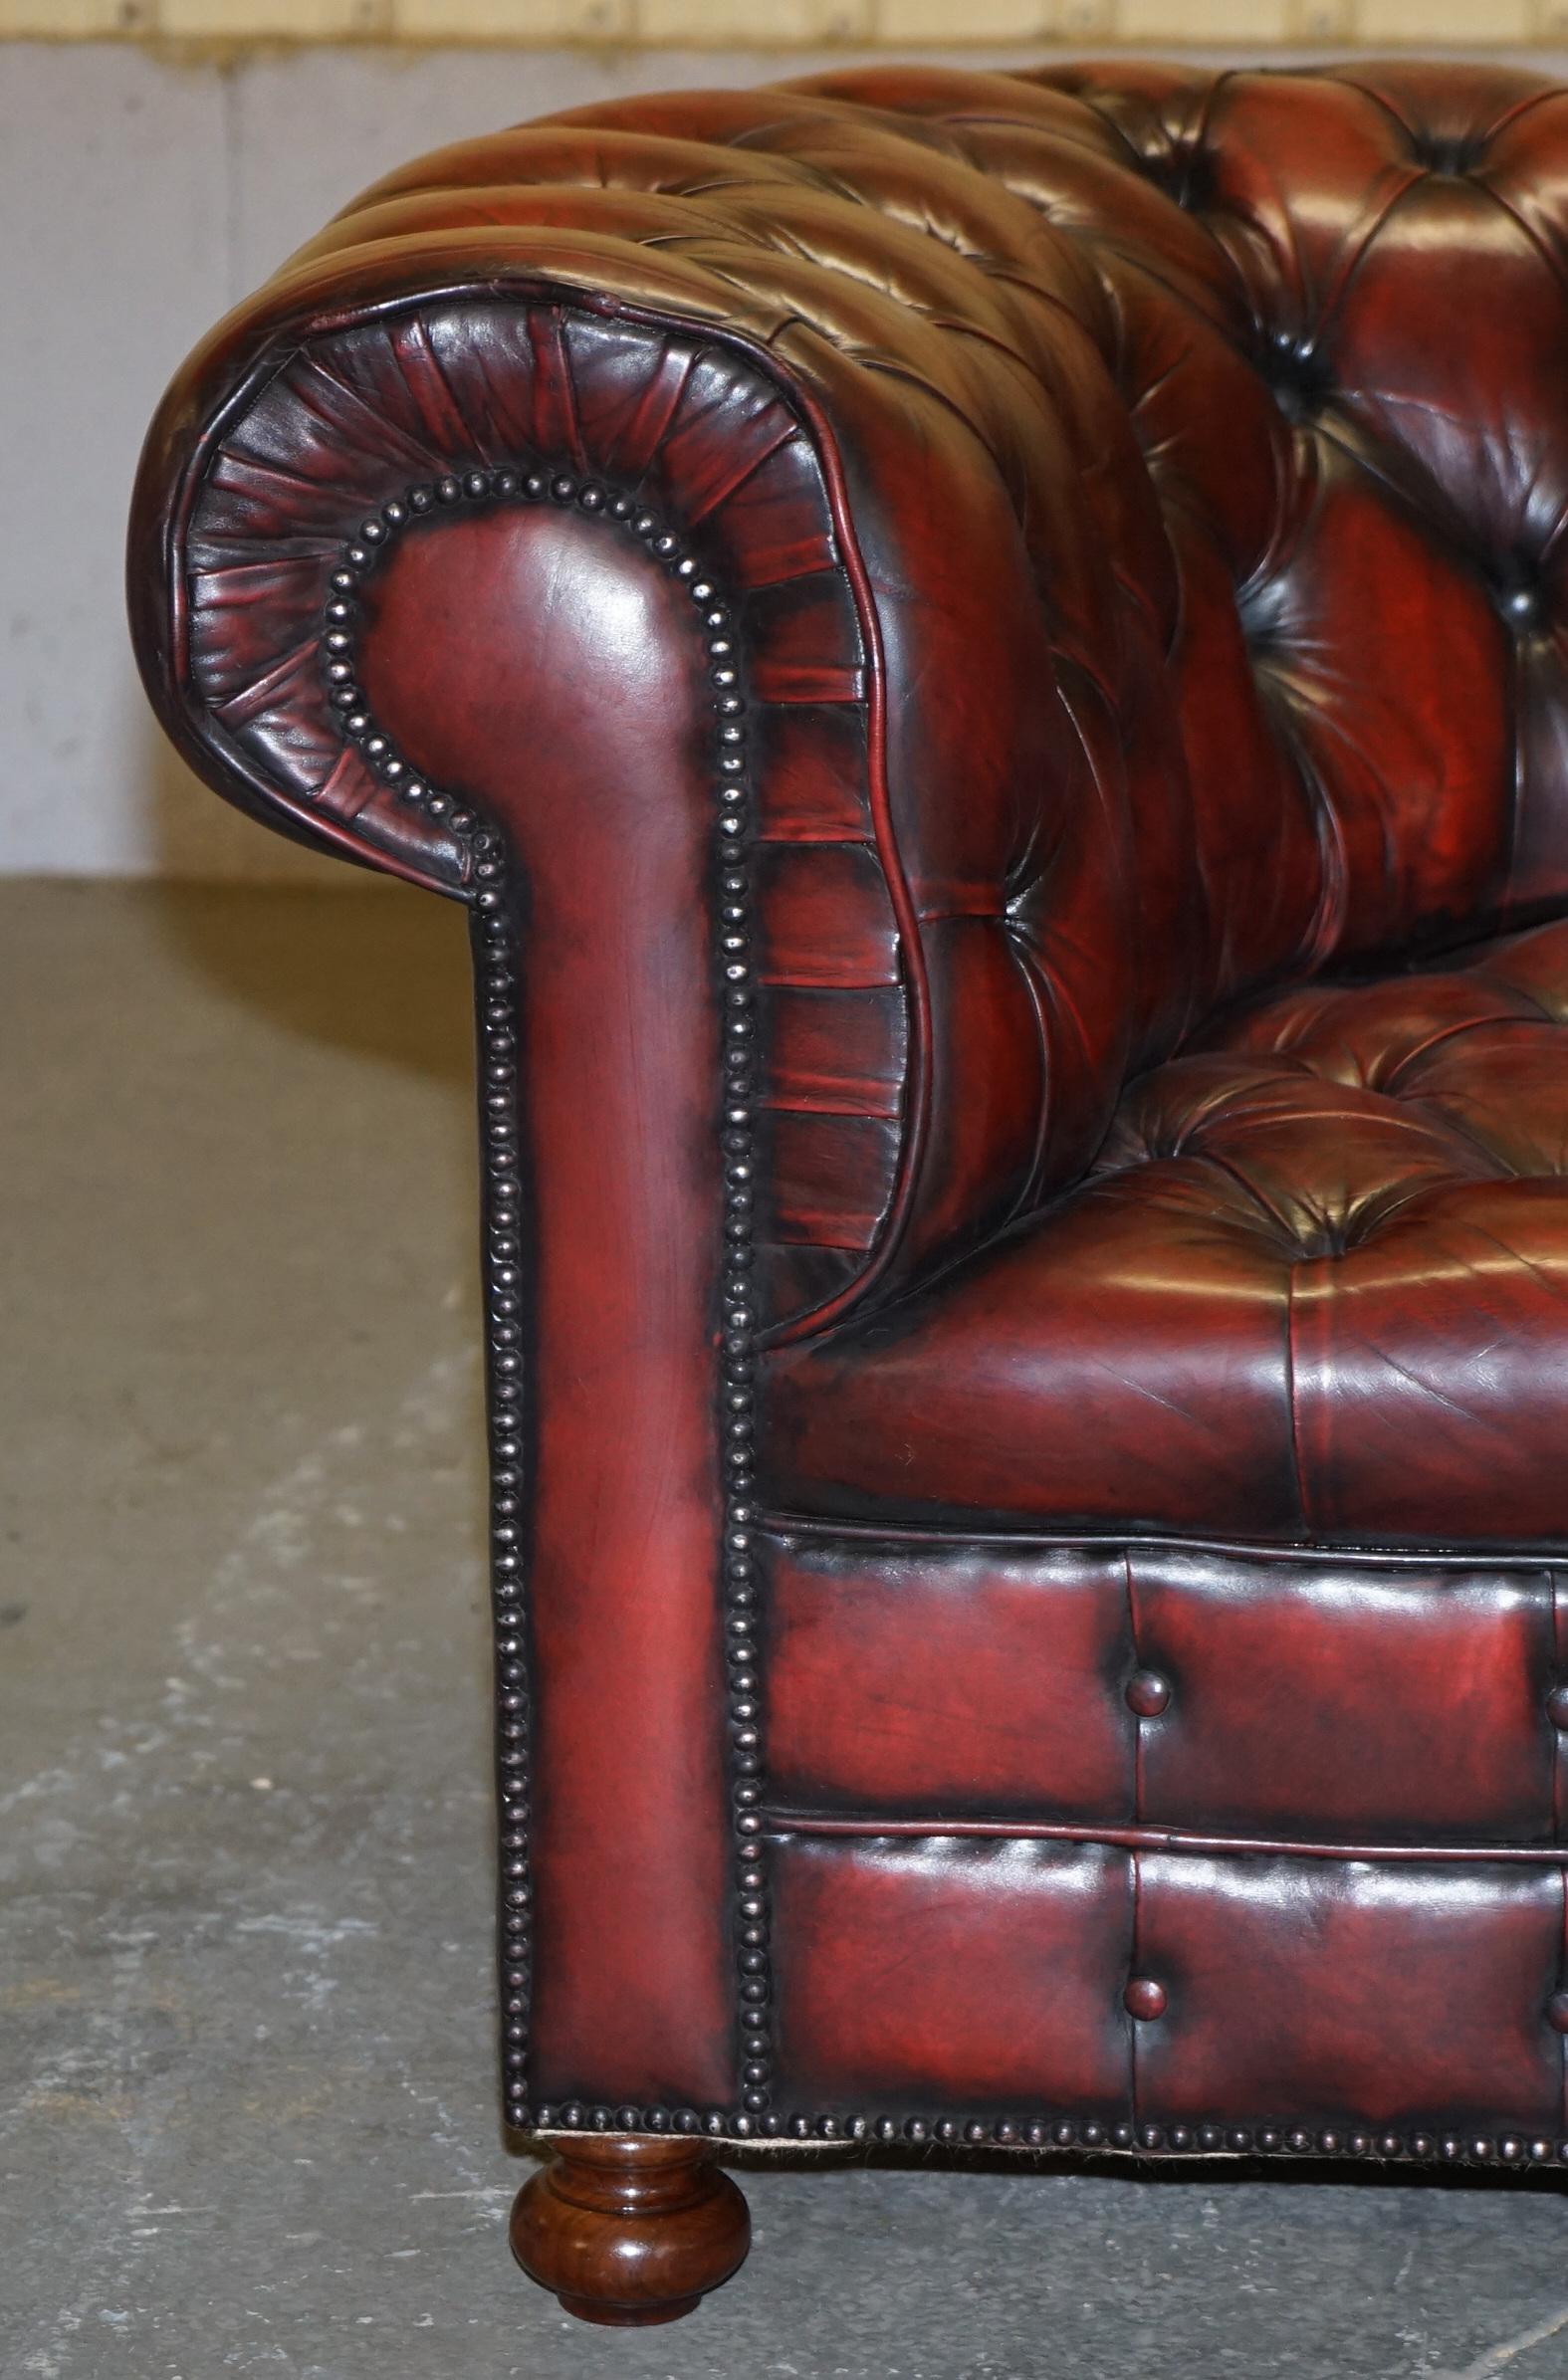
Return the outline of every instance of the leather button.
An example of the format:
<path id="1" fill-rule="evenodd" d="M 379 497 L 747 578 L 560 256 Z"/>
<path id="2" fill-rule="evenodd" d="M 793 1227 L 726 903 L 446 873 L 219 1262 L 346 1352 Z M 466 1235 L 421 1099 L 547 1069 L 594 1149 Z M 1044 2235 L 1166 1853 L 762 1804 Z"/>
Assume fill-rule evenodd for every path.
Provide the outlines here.
<path id="1" fill-rule="evenodd" d="M 1140 1668 L 1131 1675 L 1125 1688 L 1125 1699 L 1130 1709 L 1141 1718 L 1151 1718 L 1164 1712 L 1170 1702 L 1172 1689 L 1169 1680 L 1154 1670 Z M 1565 1698 L 1565 1724 L 1568 1724 L 1568 1698 Z"/>
<path id="2" fill-rule="evenodd" d="M 1558 1684 L 1548 1694 L 1546 1700 L 1546 1710 L 1551 1721 L 1557 1728 L 1568 1731 L 1568 1684 Z"/>
<path id="3" fill-rule="evenodd" d="M 1568 2035 L 1568 1991 L 1559 1990 L 1553 1994 L 1546 2004 L 1546 2014 L 1549 2024 L 1560 2034 Z"/>
<path id="4" fill-rule="evenodd" d="M 1146 2022 L 1161 2018 L 1167 2007 L 1167 1994 L 1165 1988 L 1153 1978 L 1134 1978 L 1128 1983 L 1124 1992 L 1124 2006 L 1135 2019 Z"/>

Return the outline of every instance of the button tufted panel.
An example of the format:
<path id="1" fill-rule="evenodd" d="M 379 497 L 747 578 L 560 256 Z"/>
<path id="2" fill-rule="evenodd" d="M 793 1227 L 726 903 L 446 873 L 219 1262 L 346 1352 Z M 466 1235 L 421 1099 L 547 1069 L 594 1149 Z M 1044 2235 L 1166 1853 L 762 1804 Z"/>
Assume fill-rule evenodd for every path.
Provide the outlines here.
<path id="1" fill-rule="evenodd" d="M 773 1310 L 827 1313 L 879 1277 L 893 1286 L 1069 1183 L 1095 1150 L 1122 1082 L 1251 985 L 1533 913 L 1566 897 L 1562 383 L 1568 348 L 1557 144 L 1568 99 L 1528 75 L 1388 65 L 1282 77 L 1113 65 L 1001 76 L 887 66 L 753 92 L 644 96 L 469 141 L 403 168 L 357 200 L 195 357 L 153 433 L 139 503 L 137 598 L 150 674 L 191 754 L 234 797 L 403 872 L 461 885 L 463 850 L 386 794 L 339 738 L 303 635 L 325 545 L 414 478 L 536 457 L 603 473 L 670 505 L 719 551 L 768 549 L 781 576 L 742 571 L 748 627 L 771 652 L 752 761 L 779 835 L 817 847 L 781 855 L 772 891 L 782 958 L 762 1002 L 772 1075 Z M 798 980 L 800 927 L 837 977 Z M 695 450 L 730 455 L 731 476 L 692 477 Z M 1466 335 L 1431 335 L 1434 287 Z M 544 290 L 553 305 L 505 328 L 506 308 Z"/>
<path id="2" fill-rule="evenodd" d="M 884 2115 L 895 2135 L 910 2104 L 972 2118 L 974 2140 L 1022 2136 L 997 2123 L 1048 2113 L 1066 2145 L 1227 2148 L 1372 2146 L 1367 2130 L 1399 2126 L 1384 2155 L 1406 2148 L 1409 2128 L 1475 2127 L 1487 2156 L 1498 2132 L 1561 2132 L 1564 2116 L 1564 2043 L 1549 2014 L 1561 1971 L 1564 1903 L 1561 1874 L 1553 1869 L 1217 1859 L 933 1834 L 848 1841 L 780 1834 L 773 1841 L 780 2009 L 780 2085 L 787 2104 Z M 963 2122 L 915 2126 L 914 2137 L 964 2138 Z M 1213 2125 L 1243 2125 L 1234 2143 Z"/>
<path id="3" fill-rule="evenodd" d="M 1355 1846 L 1549 1846 L 1568 1842 L 1568 1575 L 1540 1563 L 1483 1564 L 1470 1557 L 1348 1555 L 1089 1541 L 955 1541 L 917 1532 L 857 1539 L 821 1525 L 769 1536 L 765 1657 L 769 1803 L 777 1810 L 877 1823 L 964 1820 L 1157 1842 Z"/>
<path id="4" fill-rule="evenodd" d="M 773 1491 L 784 1509 L 876 1518 L 1172 1528 L 1263 1538 L 1563 1541 L 1568 1525 L 1568 924 L 1558 922 L 1463 953 L 1441 968 L 1354 983 L 1316 982 L 1246 1007 L 1189 1051 L 1133 1082 L 1086 1183 L 896 1308 L 774 1359 L 771 1396 Z"/>
<path id="5" fill-rule="evenodd" d="M 219 789 L 280 828 L 468 902 L 479 966 L 508 2119 L 543 2129 L 1461 2154 L 1565 2162 L 1568 1466 L 1568 93 L 1526 74 L 1402 63 L 1279 76 L 1116 63 L 998 75 L 887 67 L 752 91 L 643 96 L 461 143 L 367 191 L 210 336 L 157 416 L 137 489 L 131 590 L 141 662 L 170 731 Z"/>

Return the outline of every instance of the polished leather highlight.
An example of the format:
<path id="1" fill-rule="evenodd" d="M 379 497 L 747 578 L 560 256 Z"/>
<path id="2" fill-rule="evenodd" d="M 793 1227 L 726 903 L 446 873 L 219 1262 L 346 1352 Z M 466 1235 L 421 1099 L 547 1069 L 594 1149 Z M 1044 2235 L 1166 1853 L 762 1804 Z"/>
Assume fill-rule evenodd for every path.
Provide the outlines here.
<path id="1" fill-rule="evenodd" d="M 1266 1539 L 1563 1542 L 1568 1532 L 1568 924 L 1552 923 L 1418 973 L 1276 993 L 1204 1033 L 1191 1051 L 1133 1081 L 1084 1183 L 897 1306 L 776 1357 L 770 1375 L 770 1492 L 784 1508 L 859 1519 L 1184 1529 Z"/>
<path id="2" fill-rule="evenodd" d="M 772 1804 L 798 1817 L 855 1819 L 868 1834 L 889 1822 L 989 1821 L 1002 1829 L 1029 1824 L 1330 1846 L 1547 1846 L 1565 1842 L 1564 1735 L 1552 1712 L 1568 1652 L 1568 1574 L 1542 1567 L 1477 1568 L 1453 1557 L 1360 1558 L 1301 1552 L 1258 1554 L 1165 1545 L 841 1537 L 821 1526 L 769 1539 L 767 1743 Z M 844 1724 L 844 1678 L 857 1680 L 854 1725 Z"/>
<path id="3" fill-rule="evenodd" d="M 728 1835 L 711 1590 L 720 1489 L 703 1327 L 719 1235 L 719 1190 L 703 1142 L 719 1062 L 717 1032 L 697 1030 L 711 960 L 703 920 L 708 841 L 683 794 L 708 689 L 689 604 L 654 566 L 628 572 L 590 521 L 554 512 L 465 518 L 403 547 L 369 594 L 364 683 L 377 717 L 440 782 L 462 784 L 499 811 L 526 781 L 527 906 L 517 929 L 527 957 L 517 1063 L 536 1092 L 526 1151 L 534 1233 L 551 1260 L 529 1267 L 525 1359 L 537 1390 L 528 1534 L 534 1659 L 552 1684 L 534 1716 L 534 1790 L 554 1818 L 535 1849 L 533 2002 L 542 2091 L 570 2097 L 587 2075 L 628 2096 L 653 2066 L 679 2097 L 721 2101 L 734 2092 L 723 1913 Z M 473 618 L 485 628 L 431 645 L 430 621 Z M 583 1044 L 599 1048 L 591 1100 L 580 1096 Z M 638 1151 L 636 1167 L 605 1164 L 606 1146 Z M 584 1737 L 605 1730 L 591 1766 L 580 1759 Z"/>
<path id="4" fill-rule="evenodd" d="M 508 2111 L 543 2128 L 1462 2154 L 1568 2162 L 1568 92 L 1514 71 L 1402 62 L 1282 76 L 1120 63 L 1006 75 L 882 67 L 761 90 L 644 96 L 461 143 L 368 191 L 211 336 L 164 402 L 138 482 L 130 580 L 142 668 L 169 729 L 218 789 L 285 830 L 471 903 L 488 953 L 484 1147 L 516 1168 L 527 1229 L 489 1273 L 492 1382 L 527 1383 L 496 1478 L 504 1656 Z"/>
<path id="5" fill-rule="evenodd" d="M 1091 1157 L 1130 1065 L 1146 1062 L 1247 985 L 1563 897 L 1561 671 L 1551 614 L 1562 460 L 1551 453 L 1568 307 L 1539 243 L 1554 235 L 1550 160 L 1564 103 L 1530 76 L 1477 75 L 1462 92 L 1414 65 L 1304 79 L 1136 67 L 1017 77 L 882 69 L 759 93 L 644 97 L 458 146 L 396 173 L 302 252 L 205 349 L 156 430 L 142 506 L 147 548 L 198 419 L 297 346 L 302 326 L 374 308 L 360 337 L 283 368 L 207 475 L 221 518 L 210 593 L 198 569 L 190 588 L 194 673 L 296 823 L 323 792 L 328 751 L 298 609 L 311 585 L 320 506 L 513 450 L 520 435 L 692 507 L 685 423 L 720 434 L 740 469 L 777 439 L 793 486 L 761 530 L 830 597 L 835 554 L 859 624 L 824 642 L 814 618 L 803 668 L 877 712 L 860 799 L 839 805 L 840 833 L 867 835 L 865 803 L 885 783 L 884 837 L 913 1018 L 896 1131 L 877 1100 L 858 1107 L 821 1163 L 839 1195 L 826 1210 L 805 1194 L 797 1234 L 811 1264 L 780 1294 L 830 1296 L 864 1275 L 869 1238 L 903 1277 L 914 1265 L 1037 1202 Z M 689 353 L 660 353 L 649 390 L 593 316 L 633 310 L 712 334 L 689 392 Z M 755 384 L 720 400 L 707 385 L 736 344 L 766 360 L 802 435 L 772 425 Z M 398 321 L 397 300 L 454 283 L 485 291 L 483 318 Z M 579 293 L 579 309 L 507 319 L 488 294 L 510 280 Z M 347 834 L 381 859 L 410 832 L 371 794 Z M 832 807 L 832 783 L 858 763 L 808 737 L 797 764 Z M 1429 336 L 1421 290 L 1439 278 L 1471 334 Z M 230 684 L 237 614 L 271 668 Z M 320 808 L 354 822 L 367 790 L 352 768 Z M 580 351 L 610 343 L 600 395 Z"/>
<path id="6" fill-rule="evenodd" d="M 1351 2114 L 1374 2126 L 1559 2130 L 1564 2124 L 1564 2045 L 1548 2011 L 1563 1952 L 1563 1889 L 1559 1872 L 1464 1865 L 1392 1867 L 1256 1858 L 1243 1862 L 1082 1845 L 967 1841 L 940 1837 L 847 1843 L 781 1837 L 774 1845 L 782 2083 L 810 2107 L 901 2110 L 911 2102 L 989 2115 L 1041 2105 L 1081 2120 L 1108 2112 L 1132 2127 L 1268 2122 L 1334 2126 Z M 1137 1995 L 1143 2018 L 1125 2003 L 1132 1982 L 1158 1985 L 1162 1997 Z"/>

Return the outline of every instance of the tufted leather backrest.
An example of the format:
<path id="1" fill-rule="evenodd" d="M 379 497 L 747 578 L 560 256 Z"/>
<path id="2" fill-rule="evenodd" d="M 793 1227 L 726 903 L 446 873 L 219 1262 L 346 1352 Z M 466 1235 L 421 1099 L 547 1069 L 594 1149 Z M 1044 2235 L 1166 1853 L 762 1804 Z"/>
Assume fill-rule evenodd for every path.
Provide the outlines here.
<path id="1" fill-rule="evenodd" d="M 1178 578 L 1172 654 L 1202 870 L 1213 985 L 1222 997 L 1262 976 L 1418 943 L 1559 904 L 1568 888 L 1568 785 L 1562 768 L 1564 505 L 1568 505 L 1568 223 L 1561 167 L 1568 141 L 1568 95 L 1529 75 L 1408 63 L 1294 77 L 1096 67 L 1042 78 L 1114 129 L 1130 163 L 1201 237 L 1201 256 L 1164 220 L 1096 222 L 1073 175 L 1050 177 L 1003 130 L 978 135 L 985 162 L 1053 217 L 1076 216 L 1119 320 L 1114 372 L 1128 402 Z M 1261 933 L 1233 837 L 1248 822 L 1259 841 L 1274 835 L 1287 898 Z M 1218 724 L 1231 742 L 1231 761 L 1205 738 Z"/>
<path id="2" fill-rule="evenodd" d="M 1110 64 L 1005 77 L 877 68 L 768 92 L 643 99 L 559 119 L 603 139 L 603 179 L 671 181 L 785 254 L 830 267 L 839 285 L 824 312 L 840 345 L 858 341 L 844 279 L 891 291 L 967 358 L 966 414 L 1008 489 L 1047 633 L 1060 733 L 1021 734 L 1007 796 L 954 821 L 903 816 L 900 835 L 935 973 L 949 977 L 942 912 L 978 910 L 1044 1024 L 1042 1147 L 1011 1192 L 1014 1208 L 1044 1194 L 1082 1163 L 1123 1073 L 1164 1054 L 1217 1005 L 1267 981 L 1539 914 L 1568 896 L 1562 523 L 1568 494 L 1568 96 L 1528 75 L 1399 64 L 1289 77 Z M 1031 1032 L 1023 1004 L 999 999 L 968 1029 Z M 985 1072 L 985 1050 L 951 1049 L 948 1073 Z M 500 160 L 527 173 L 526 145 Z"/>
<path id="3" fill-rule="evenodd" d="M 856 109 L 860 122 L 805 130 L 760 93 L 737 121 L 734 100 L 651 100 L 593 112 L 595 124 L 669 130 L 673 110 L 704 137 L 806 158 L 899 221 L 923 206 L 927 233 L 961 250 L 971 272 L 1027 304 L 1027 357 L 1054 415 L 1051 437 L 991 440 L 1015 502 L 1066 682 L 1080 663 L 1110 695 L 1118 757 L 1094 755 L 1102 787 L 1124 766 L 1131 836 L 1105 845 L 1137 878 L 1136 997 L 1142 1057 L 1167 1047 L 1175 1024 L 1266 979 L 1551 908 L 1568 893 L 1568 783 L 1563 769 L 1565 506 L 1568 498 L 1568 94 L 1527 73 L 1395 64 L 1308 75 L 1232 74 L 1118 63 L 996 77 L 877 69 L 790 86 Z M 952 221 L 950 160 L 1029 204 L 1093 279 L 1020 256 L 978 196 Z M 1061 515 L 1063 463 L 1088 490 L 1088 519 Z M 1025 867 L 1008 914 L 1025 926 L 1038 876 Z M 1059 788 L 1038 785 L 1039 827 L 1047 835 Z"/>
<path id="4" fill-rule="evenodd" d="M 777 1238 L 822 1243 L 784 1303 L 897 1281 L 1043 1198 L 1090 1162 L 1126 1074 L 1168 1053 L 1217 1007 L 1267 982 L 1529 921 L 1568 900 L 1568 745 L 1563 525 L 1568 483 L 1568 94 L 1523 73 L 1397 63 L 1287 76 L 1117 64 L 1003 76 L 883 67 L 749 93 L 687 92 L 577 111 L 425 158 L 366 193 L 279 282 L 270 316 L 297 325 L 305 299 L 498 280 L 510 269 L 732 334 L 779 370 L 824 470 L 815 568 L 854 574 L 860 638 L 832 656 L 871 725 L 818 740 L 804 807 L 871 851 L 886 895 L 857 894 L 865 939 L 896 952 L 862 982 L 851 1080 L 793 1117 L 772 1173 Z M 873 839 L 862 779 L 882 768 L 888 833 Z"/>

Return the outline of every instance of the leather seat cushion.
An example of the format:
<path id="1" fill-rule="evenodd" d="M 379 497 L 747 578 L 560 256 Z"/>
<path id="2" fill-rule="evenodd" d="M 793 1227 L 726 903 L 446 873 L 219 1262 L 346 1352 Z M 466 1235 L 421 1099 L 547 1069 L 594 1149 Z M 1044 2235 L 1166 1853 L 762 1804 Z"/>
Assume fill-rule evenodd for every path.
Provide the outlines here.
<path id="1" fill-rule="evenodd" d="M 770 1496 L 779 1509 L 858 1520 L 1169 1530 L 1216 1538 L 1518 1544 L 1568 1538 L 1568 921 L 1557 921 L 1372 981 L 1313 981 L 1235 1012 L 1185 1053 L 1131 1083 L 1088 1180 L 905 1301 L 810 1345 L 776 1352 L 766 1375 Z"/>

